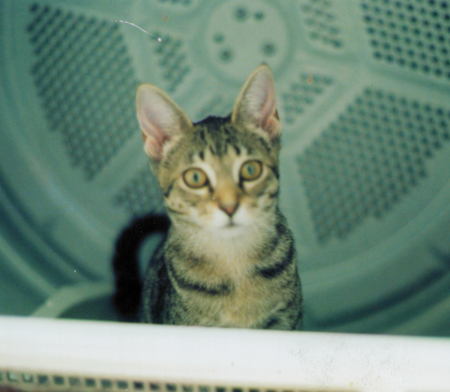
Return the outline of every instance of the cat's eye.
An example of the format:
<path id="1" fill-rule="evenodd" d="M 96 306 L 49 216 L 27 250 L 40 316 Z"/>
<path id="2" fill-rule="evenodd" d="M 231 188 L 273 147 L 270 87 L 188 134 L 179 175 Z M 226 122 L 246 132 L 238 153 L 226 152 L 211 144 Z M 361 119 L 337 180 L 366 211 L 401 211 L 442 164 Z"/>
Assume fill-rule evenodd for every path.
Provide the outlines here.
<path id="1" fill-rule="evenodd" d="M 208 178 L 206 174 L 202 169 L 198 168 L 190 168 L 183 173 L 183 179 L 186 185 L 190 187 L 195 189 L 203 187 L 207 185 L 208 183 Z"/>
<path id="2" fill-rule="evenodd" d="M 252 181 L 255 180 L 261 176 L 262 172 L 262 164 L 260 161 L 256 160 L 249 160 L 244 163 L 241 167 L 240 172 L 240 177 L 244 180 L 248 181 Z"/>

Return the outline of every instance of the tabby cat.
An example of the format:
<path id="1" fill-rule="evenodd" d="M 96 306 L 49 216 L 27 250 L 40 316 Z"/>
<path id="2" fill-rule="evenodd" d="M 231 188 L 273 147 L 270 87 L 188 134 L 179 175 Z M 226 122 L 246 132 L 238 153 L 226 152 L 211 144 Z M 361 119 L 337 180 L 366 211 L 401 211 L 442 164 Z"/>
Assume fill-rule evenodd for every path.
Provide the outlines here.
<path id="1" fill-rule="evenodd" d="M 149 84 L 142 84 L 137 91 L 137 115 L 142 133 L 144 148 L 161 187 L 170 221 L 160 216 L 148 216 L 132 224 L 117 242 L 114 263 L 117 290 L 115 296 L 116 303 L 124 311 L 133 310 L 137 296 L 141 296 L 140 303 L 141 321 L 151 323 L 228 327 L 260 328 L 289 330 L 299 328 L 302 320 L 302 298 L 293 237 L 285 219 L 278 206 L 279 182 L 278 160 L 281 128 L 275 102 L 275 91 L 272 73 L 268 65 L 261 65 L 249 76 L 236 100 L 231 114 L 226 117 L 208 117 L 195 124 L 161 89 Z M 168 229 L 167 237 L 155 253 L 145 274 L 142 290 L 138 275 L 136 247 L 149 232 Z"/>

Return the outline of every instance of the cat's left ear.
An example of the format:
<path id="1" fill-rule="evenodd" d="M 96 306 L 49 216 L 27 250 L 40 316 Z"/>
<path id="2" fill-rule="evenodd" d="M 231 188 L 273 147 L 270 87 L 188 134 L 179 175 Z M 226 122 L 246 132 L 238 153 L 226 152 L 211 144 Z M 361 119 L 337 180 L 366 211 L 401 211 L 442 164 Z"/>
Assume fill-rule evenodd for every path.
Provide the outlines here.
<path id="1" fill-rule="evenodd" d="M 271 69 L 266 65 L 261 65 L 254 70 L 252 74 L 248 77 L 239 94 L 234 105 L 231 119 L 233 123 L 259 128 L 265 131 L 272 140 L 279 137 L 281 130 L 281 126 L 276 106 L 276 97 L 273 77 Z"/>

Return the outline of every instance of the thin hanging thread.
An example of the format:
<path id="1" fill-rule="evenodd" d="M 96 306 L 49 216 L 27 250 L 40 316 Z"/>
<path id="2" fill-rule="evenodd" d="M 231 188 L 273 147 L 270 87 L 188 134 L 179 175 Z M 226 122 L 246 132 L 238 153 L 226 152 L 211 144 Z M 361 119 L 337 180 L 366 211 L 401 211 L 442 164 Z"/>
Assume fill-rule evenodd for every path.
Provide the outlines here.
<path id="1" fill-rule="evenodd" d="M 120 23 L 128 25 L 137 29 L 143 32 L 151 37 L 151 39 L 155 40 L 160 43 L 163 41 L 162 37 L 155 33 L 152 33 L 140 26 L 132 22 L 125 20 L 119 19 L 115 19 L 114 22 L 116 23 Z"/>

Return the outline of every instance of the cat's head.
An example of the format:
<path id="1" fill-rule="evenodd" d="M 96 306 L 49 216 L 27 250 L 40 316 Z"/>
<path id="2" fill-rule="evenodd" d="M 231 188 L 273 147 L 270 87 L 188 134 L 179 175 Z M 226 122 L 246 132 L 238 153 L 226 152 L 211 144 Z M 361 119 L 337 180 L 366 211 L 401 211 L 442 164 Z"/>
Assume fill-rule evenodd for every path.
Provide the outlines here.
<path id="1" fill-rule="evenodd" d="M 137 89 L 137 114 L 143 136 L 145 153 L 151 158 L 155 172 L 163 192 L 167 209 L 174 223 L 187 223 L 199 229 L 223 233 L 239 233 L 243 229 L 257 225 L 273 213 L 277 206 L 278 185 L 278 156 L 281 130 L 275 102 L 275 90 L 271 70 L 267 65 L 261 65 L 249 76 L 238 95 L 230 116 L 225 118 L 209 117 L 197 123 L 193 124 L 187 115 L 160 89 L 146 83 Z"/>

